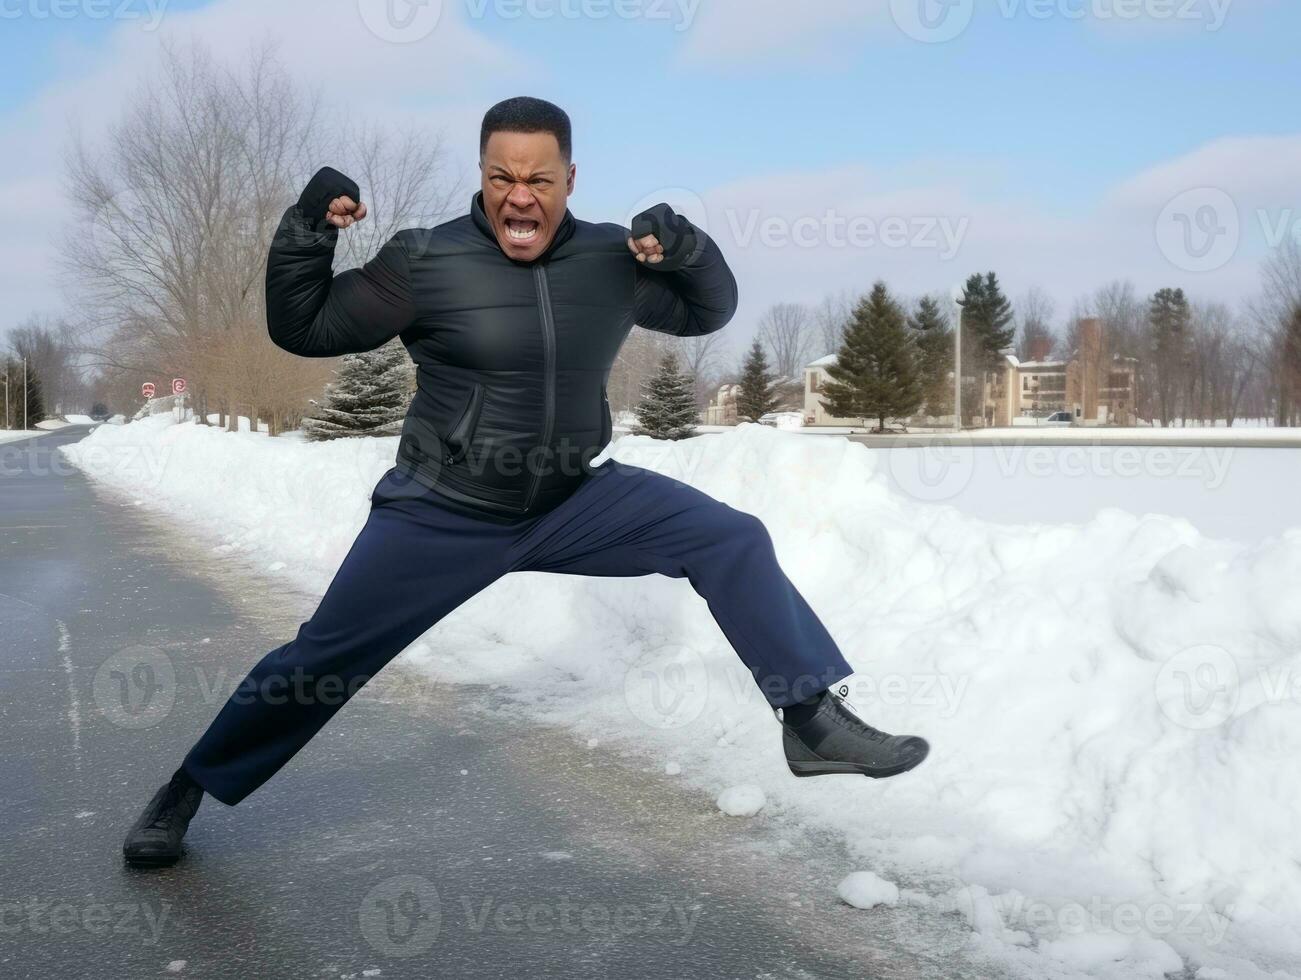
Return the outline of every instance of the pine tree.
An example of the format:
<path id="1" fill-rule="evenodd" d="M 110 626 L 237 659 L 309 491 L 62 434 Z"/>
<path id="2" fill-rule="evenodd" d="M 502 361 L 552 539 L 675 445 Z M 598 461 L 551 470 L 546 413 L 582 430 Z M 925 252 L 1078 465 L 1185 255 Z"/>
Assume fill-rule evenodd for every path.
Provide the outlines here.
<path id="1" fill-rule="evenodd" d="M 43 421 L 46 415 L 42 383 L 30 360 L 27 365 L 26 380 L 26 424 L 29 429 L 34 428 L 38 422 Z M 23 424 L 23 418 L 19 416 L 15 419 L 19 427 Z M 17 377 L 22 378 L 21 366 Z"/>
<path id="2" fill-rule="evenodd" d="M 950 378 L 954 360 L 953 337 L 948 318 L 937 301 L 931 297 L 922 297 L 915 313 L 909 318 L 909 326 L 913 330 L 918 350 L 918 371 L 927 412 L 934 417 L 952 412 L 952 389 Z"/>
<path id="3" fill-rule="evenodd" d="M 1159 410 L 1164 428 L 1169 426 L 1174 416 L 1176 396 L 1186 359 L 1190 316 L 1190 310 L 1183 290 L 1164 288 L 1157 291 L 1150 300 L 1148 319 L 1151 331 L 1151 350 Z"/>
<path id="4" fill-rule="evenodd" d="M 756 339 L 748 352 L 743 366 L 736 403 L 738 419 L 757 422 L 760 417 L 775 410 L 778 401 L 774 388 L 774 379 L 769 367 L 766 354 L 760 341 Z"/>
<path id="5" fill-rule="evenodd" d="M 634 434 L 650 435 L 655 438 L 677 440 L 693 436 L 698 415 L 696 404 L 693 378 L 680 370 L 677 354 L 670 350 L 663 358 L 656 373 L 645 385 L 643 397 L 634 409 L 639 424 L 633 429 Z"/>
<path id="6" fill-rule="evenodd" d="M 911 416 L 921 406 L 923 390 L 918 364 L 919 354 L 904 311 L 890 295 L 884 282 L 877 282 L 868 296 L 857 304 L 835 364 L 826 368 L 831 379 L 823 386 L 828 399 L 822 403 L 832 415 L 847 418 L 876 418 L 883 431 L 888 419 Z"/>
<path id="7" fill-rule="evenodd" d="M 410 398 L 410 362 L 404 347 L 396 340 L 373 351 L 344 355 L 332 381 L 327 386 L 322 400 L 311 403 L 316 406 L 311 417 L 303 419 L 302 427 L 309 440 L 320 441 L 345 437 L 390 435 L 399 432 Z"/>
<path id="8" fill-rule="evenodd" d="M 991 271 L 984 276 L 977 274 L 970 276 L 965 285 L 963 298 L 957 302 L 961 309 L 961 321 L 964 360 L 969 356 L 974 358 L 973 367 L 983 371 L 993 371 L 998 365 L 1001 351 L 1013 345 L 1015 331 L 1011 303 L 1003 293 L 995 273 Z"/>

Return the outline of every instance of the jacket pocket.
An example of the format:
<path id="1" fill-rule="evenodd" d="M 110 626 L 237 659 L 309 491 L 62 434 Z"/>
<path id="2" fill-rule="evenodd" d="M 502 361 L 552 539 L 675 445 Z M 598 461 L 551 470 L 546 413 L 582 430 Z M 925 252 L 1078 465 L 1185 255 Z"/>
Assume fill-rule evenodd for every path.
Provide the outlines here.
<path id="1" fill-rule="evenodd" d="M 601 391 L 602 413 L 601 433 L 599 443 L 602 448 L 610 442 L 612 435 L 612 421 L 606 386 L 602 384 Z"/>
<path id="2" fill-rule="evenodd" d="M 458 462 L 463 459 L 472 443 L 481 412 L 485 392 L 482 383 L 475 381 L 465 407 L 457 420 L 449 429 L 445 442 L 444 462 L 450 465 Z"/>

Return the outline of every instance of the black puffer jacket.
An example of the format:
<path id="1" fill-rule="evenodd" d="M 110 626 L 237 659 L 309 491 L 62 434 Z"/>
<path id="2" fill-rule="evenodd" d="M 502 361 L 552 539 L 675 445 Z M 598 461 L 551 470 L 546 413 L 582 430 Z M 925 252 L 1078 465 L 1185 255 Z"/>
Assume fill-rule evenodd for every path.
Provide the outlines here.
<path id="1" fill-rule="evenodd" d="M 314 225 L 297 204 L 284 214 L 267 260 L 266 299 L 269 335 L 283 349 L 306 356 L 331 356 L 374 349 L 398 335 L 418 367 L 418 390 L 407 413 L 395 468 L 478 516 L 507 522 L 544 513 L 568 497 L 590 471 L 590 462 L 609 441 L 611 433 L 606 383 L 615 357 L 633 325 L 679 336 L 705 335 L 727 325 L 738 304 L 736 282 L 716 244 L 697 229 L 690 257 L 679 270 L 664 272 L 638 262 L 627 249 L 625 227 L 579 221 L 568 210 L 546 252 L 532 263 L 517 263 L 502 252 L 476 193 L 469 214 L 432 228 L 400 231 L 362 268 L 331 275 L 336 231 Z"/>

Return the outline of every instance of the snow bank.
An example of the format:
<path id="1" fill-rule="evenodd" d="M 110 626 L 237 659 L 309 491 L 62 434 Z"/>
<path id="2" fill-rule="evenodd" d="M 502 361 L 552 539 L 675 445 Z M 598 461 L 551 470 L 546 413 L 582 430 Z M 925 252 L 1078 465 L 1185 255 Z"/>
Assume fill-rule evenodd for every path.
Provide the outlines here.
<path id="1" fill-rule="evenodd" d="M 18 430 L 0 430 L 0 444 L 8 442 L 14 442 L 25 439 L 44 434 L 41 430 L 34 429 L 28 430 Z"/>
<path id="2" fill-rule="evenodd" d="M 982 948 L 997 948 L 1032 972 L 1129 977 L 1180 969 L 1252 978 L 1301 964 L 1301 598 L 1301 531 L 1250 546 L 1203 539 L 1187 521 L 1110 510 L 1080 526 L 993 526 L 895 493 L 882 455 L 860 445 L 749 426 L 670 445 L 634 435 L 620 438 L 608 453 L 684 480 L 766 521 L 784 567 L 858 669 L 852 698 L 875 725 L 930 738 L 931 757 L 913 773 L 879 782 L 844 776 L 795 781 L 784 766 L 777 724 L 690 583 L 656 576 L 618 580 L 519 572 L 500 580 L 435 626 L 407 652 L 411 661 L 443 680 L 498 683 L 534 716 L 680 765 L 690 782 L 711 792 L 749 782 L 765 795 L 767 819 L 793 819 L 841 831 L 856 862 L 904 886 L 902 900 L 961 915 Z M 65 452 L 97 478 L 193 525 L 208 548 L 284 564 L 278 574 L 322 590 L 366 517 L 369 490 L 391 463 L 396 439 L 311 444 L 250 433 L 231 434 L 156 417 L 118 428 L 103 427 Z"/>

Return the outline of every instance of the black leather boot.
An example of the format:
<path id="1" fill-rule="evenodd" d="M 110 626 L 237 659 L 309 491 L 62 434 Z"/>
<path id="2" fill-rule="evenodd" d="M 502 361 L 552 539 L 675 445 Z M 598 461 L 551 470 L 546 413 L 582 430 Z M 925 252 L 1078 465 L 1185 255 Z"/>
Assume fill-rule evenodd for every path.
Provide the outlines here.
<path id="1" fill-rule="evenodd" d="M 822 693 L 815 705 L 805 705 L 797 714 L 798 720 L 782 720 L 784 749 L 789 768 L 794 775 L 801 777 L 840 773 L 859 774 L 875 778 L 889 777 L 911 770 L 925 759 L 929 750 L 928 741 L 917 736 L 890 735 L 867 724 L 856 712 L 841 692 L 833 689 Z"/>
<path id="2" fill-rule="evenodd" d="M 173 864 L 180 858 L 182 839 L 203 798 L 203 789 L 179 768 L 169 782 L 158 790 L 128 833 L 123 848 L 123 854 L 128 864 L 144 867 L 155 867 Z"/>

